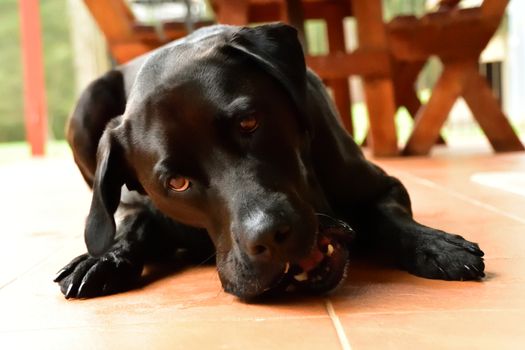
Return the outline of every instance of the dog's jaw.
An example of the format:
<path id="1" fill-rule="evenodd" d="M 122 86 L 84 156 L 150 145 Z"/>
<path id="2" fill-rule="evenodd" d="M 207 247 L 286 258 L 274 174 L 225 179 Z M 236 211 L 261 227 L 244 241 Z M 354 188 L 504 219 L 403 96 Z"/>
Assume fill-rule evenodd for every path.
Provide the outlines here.
<path id="1" fill-rule="evenodd" d="M 250 301 L 261 297 L 289 292 L 295 292 L 313 294 L 322 294 L 332 291 L 342 284 L 346 278 L 349 262 L 348 245 L 354 237 L 355 233 L 346 223 L 323 214 L 317 214 L 319 225 L 316 241 L 309 255 L 298 261 L 290 262 L 269 264 L 263 267 L 264 273 L 260 273 L 244 263 L 234 258 L 235 254 L 231 252 L 218 261 L 218 272 L 225 291 L 238 297 L 243 300 Z"/>

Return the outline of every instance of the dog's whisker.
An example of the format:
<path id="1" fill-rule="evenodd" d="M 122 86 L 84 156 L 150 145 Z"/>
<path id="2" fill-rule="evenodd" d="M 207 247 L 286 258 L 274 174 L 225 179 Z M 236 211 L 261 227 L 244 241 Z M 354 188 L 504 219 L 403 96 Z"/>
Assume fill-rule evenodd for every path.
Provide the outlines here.
<path id="1" fill-rule="evenodd" d="M 210 261 L 210 260 L 216 256 L 216 252 L 213 253 L 205 259 L 195 266 L 201 266 L 205 264 Z"/>

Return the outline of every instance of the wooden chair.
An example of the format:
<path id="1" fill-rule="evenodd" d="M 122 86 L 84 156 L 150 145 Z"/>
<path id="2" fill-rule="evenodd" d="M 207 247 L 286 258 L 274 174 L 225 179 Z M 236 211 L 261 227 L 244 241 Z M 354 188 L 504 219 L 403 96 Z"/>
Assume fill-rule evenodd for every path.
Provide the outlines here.
<path id="1" fill-rule="evenodd" d="M 440 130 L 457 98 L 462 95 L 495 151 L 499 152 L 525 150 L 501 109 L 488 84 L 478 71 L 479 56 L 497 29 L 509 0 L 485 0 L 479 8 L 459 9 L 455 6 L 459 0 L 448 0 L 443 2 L 440 11 L 418 18 L 411 16 L 398 17 L 391 21 L 387 27 L 390 48 L 394 59 L 396 90 L 396 100 L 411 107 L 408 109 L 416 115 L 414 129 L 403 151 L 404 155 L 426 155 L 438 138 Z M 443 73 L 434 87 L 430 100 L 425 106 L 418 107 L 413 86 L 418 73 L 431 55 L 437 56 L 444 65 Z"/>

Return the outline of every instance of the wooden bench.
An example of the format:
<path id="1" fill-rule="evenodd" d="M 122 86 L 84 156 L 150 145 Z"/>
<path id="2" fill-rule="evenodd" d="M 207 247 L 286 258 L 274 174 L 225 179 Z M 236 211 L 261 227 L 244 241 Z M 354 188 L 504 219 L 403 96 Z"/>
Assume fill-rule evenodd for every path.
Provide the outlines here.
<path id="1" fill-rule="evenodd" d="M 478 65 L 480 54 L 496 31 L 503 16 L 508 0 L 485 0 L 480 7 L 464 9 L 460 9 L 456 6 L 459 1 L 449 0 L 444 2 L 444 8 L 437 12 L 418 18 L 411 16 L 397 17 L 387 25 L 389 43 L 397 73 L 396 97 L 409 106 L 416 114 L 414 129 L 403 151 L 404 155 L 426 155 L 439 137 L 439 133 L 455 101 L 462 95 L 493 148 L 496 152 L 525 150 L 501 109 L 500 104 L 493 94 L 486 80 L 479 74 Z M 429 102 L 424 106 L 418 107 L 413 87 L 417 75 L 425 63 L 432 56 L 437 56 L 443 64 L 443 71 L 433 90 Z"/>

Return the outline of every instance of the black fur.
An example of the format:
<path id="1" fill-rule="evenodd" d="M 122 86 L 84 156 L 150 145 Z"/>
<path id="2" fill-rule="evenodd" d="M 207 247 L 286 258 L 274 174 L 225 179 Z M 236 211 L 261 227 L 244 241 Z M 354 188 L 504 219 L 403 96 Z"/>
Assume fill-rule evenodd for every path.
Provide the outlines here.
<path id="1" fill-rule="evenodd" d="M 325 213 L 345 220 L 357 231 L 358 240 L 379 248 L 396 259 L 402 268 L 418 276 L 451 280 L 478 279 L 484 276 L 483 254 L 477 245 L 458 236 L 421 225 L 413 220 L 409 196 L 402 184 L 365 159 L 360 149 L 342 127 L 331 102 L 319 79 L 305 67 L 303 54 L 294 29 L 281 23 L 252 28 L 217 26 L 206 28 L 114 70 L 90 85 L 81 97 L 70 122 L 69 139 L 77 164 L 89 184 L 93 186 L 93 200 L 86 226 L 85 238 L 89 253 L 78 257 L 60 271 L 56 279 L 66 297 L 89 297 L 116 292 L 133 287 L 139 281 L 145 260 L 182 253 L 197 262 L 205 260 L 216 252 L 217 269 L 225 290 L 245 299 L 256 297 L 274 285 L 287 262 L 296 262 L 307 257 L 316 241 L 317 224 L 316 213 Z M 190 189 L 179 194 L 167 188 L 169 178 L 181 175 L 192 180 Z M 260 122 L 258 128 L 249 134 L 239 131 L 239 121 L 250 115 Z"/>

